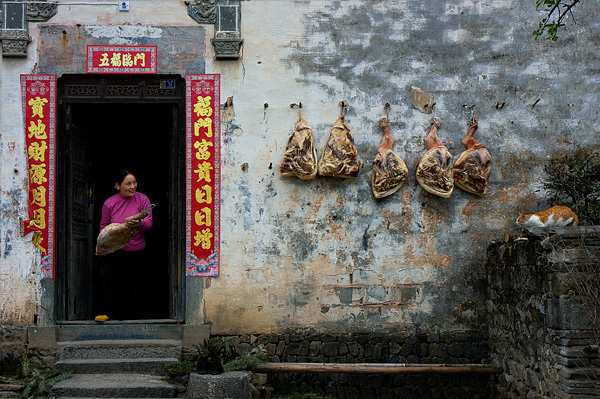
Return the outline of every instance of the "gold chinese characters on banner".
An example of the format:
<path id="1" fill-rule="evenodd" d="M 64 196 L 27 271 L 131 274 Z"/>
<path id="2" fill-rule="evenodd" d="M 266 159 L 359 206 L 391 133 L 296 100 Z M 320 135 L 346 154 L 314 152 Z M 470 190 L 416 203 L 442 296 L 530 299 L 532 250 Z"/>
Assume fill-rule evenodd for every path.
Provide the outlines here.
<path id="1" fill-rule="evenodd" d="M 29 190 L 28 207 L 28 220 L 20 220 L 21 236 L 32 233 L 32 242 L 41 252 L 41 269 L 44 278 L 54 278 L 54 202 L 55 128 L 56 88 L 56 75 L 21 75 L 22 104 L 25 128 L 26 155 L 28 163 Z"/>
<path id="2" fill-rule="evenodd" d="M 107 46 L 87 45 L 87 73 L 116 73 L 145 74 L 155 74 L 157 71 L 157 46 Z"/>
<path id="3" fill-rule="evenodd" d="M 219 75 L 186 75 L 186 121 L 187 137 L 186 166 L 187 170 L 186 247 L 186 276 L 209 277 L 219 275 L 220 211 L 220 134 Z"/>

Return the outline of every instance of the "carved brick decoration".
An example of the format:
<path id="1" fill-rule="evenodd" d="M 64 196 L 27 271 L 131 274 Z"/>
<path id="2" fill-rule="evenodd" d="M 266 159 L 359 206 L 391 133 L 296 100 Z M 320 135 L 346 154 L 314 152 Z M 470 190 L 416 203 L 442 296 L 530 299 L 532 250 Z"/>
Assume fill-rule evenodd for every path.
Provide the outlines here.
<path id="1" fill-rule="evenodd" d="M 142 80 L 138 78 L 124 79 L 121 77 L 114 79 L 103 79 L 98 82 L 90 82 L 88 78 L 84 77 L 81 81 L 75 81 L 65 82 L 59 90 L 63 98 L 69 100 L 83 99 L 96 100 L 118 97 L 132 99 L 157 98 L 179 100 L 182 95 L 183 85 L 171 76 L 160 76 Z M 168 80 L 175 80 L 175 88 L 161 88 L 162 82 L 165 78 Z"/>
<path id="2" fill-rule="evenodd" d="M 29 21 L 39 22 L 43 22 L 47 21 L 57 13 L 58 6 L 54 3 L 44 4 L 40 2 L 27 4 L 24 19 L 19 22 L 20 27 L 8 26 L 3 25 L 1 38 L 2 42 L 2 57 L 26 57 L 28 44 L 31 40 L 28 34 L 28 28 L 27 26 Z M 8 16 L 0 14 L 0 20 Z"/>
<path id="3" fill-rule="evenodd" d="M 188 15 L 198 23 L 201 24 L 215 24 L 216 20 L 216 0 L 195 0 L 191 1 L 185 1 L 188 11 Z"/>
<path id="4" fill-rule="evenodd" d="M 106 85 L 106 95 L 109 97 L 128 97 L 132 96 L 135 97 L 139 97 L 139 92 L 140 88 L 139 85 Z"/>
<path id="5" fill-rule="evenodd" d="M 173 97 L 177 95 L 177 90 L 175 89 L 161 89 L 159 85 L 147 85 L 145 88 L 145 96 L 148 97 Z"/>
<path id="6" fill-rule="evenodd" d="M 240 53 L 241 47 L 243 43 L 243 39 L 227 39 L 215 38 L 211 40 L 215 49 L 216 59 L 236 59 L 240 57 Z"/>
<path id="7" fill-rule="evenodd" d="M 58 8 L 57 4 L 52 3 L 48 4 L 33 3 L 27 3 L 27 21 L 38 22 L 43 22 L 47 21 L 57 13 Z"/>
<path id="8" fill-rule="evenodd" d="M 65 94 L 71 97 L 80 97 L 93 96 L 95 97 L 100 96 L 100 84 L 68 84 L 65 88 Z"/>
<path id="9" fill-rule="evenodd" d="M 14 30 L 2 29 L 2 57 L 27 57 L 27 46 L 31 40 L 27 34 L 27 31 L 19 30 Z"/>

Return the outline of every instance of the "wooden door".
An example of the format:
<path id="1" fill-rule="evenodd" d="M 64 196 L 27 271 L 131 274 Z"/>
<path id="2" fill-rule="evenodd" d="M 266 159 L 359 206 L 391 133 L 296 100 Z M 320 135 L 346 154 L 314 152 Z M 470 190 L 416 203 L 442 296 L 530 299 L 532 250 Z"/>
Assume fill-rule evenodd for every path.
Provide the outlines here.
<path id="1" fill-rule="evenodd" d="M 65 140 L 67 145 L 64 163 L 65 167 L 64 176 L 65 180 L 66 206 L 65 213 L 66 221 L 66 240 L 65 244 L 67 281 L 66 282 L 67 320 L 92 320 L 92 269 L 94 248 L 93 225 L 94 193 L 92 168 L 88 141 L 84 131 L 74 124 L 72 118 L 72 106 L 66 105 L 66 113 Z"/>

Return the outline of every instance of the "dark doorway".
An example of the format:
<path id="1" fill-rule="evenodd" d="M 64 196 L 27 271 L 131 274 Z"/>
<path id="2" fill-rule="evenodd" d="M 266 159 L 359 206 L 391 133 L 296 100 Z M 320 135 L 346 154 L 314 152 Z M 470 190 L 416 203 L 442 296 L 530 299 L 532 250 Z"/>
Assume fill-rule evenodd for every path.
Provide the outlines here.
<path id="1" fill-rule="evenodd" d="M 79 104 L 72 107 L 74 125 L 78 126 L 84 130 L 89 140 L 90 150 L 90 160 L 93 166 L 92 176 L 94 187 L 92 198 L 94 203 L 93 220 L 94 237 L 98 233 L 103 201 L 115 194 L 114 183 L 116 173 L 120 169 L 131 170 L 138 180 L 138 191 L 147 195 L 156 206 L 153 212 L 153 228 L 146 233 L 146 250 L 151 261 L 142 267 L 136 276 L 138 288 L 137 303 L 133 304 L 135 311 L 127 318 L 132 319 L 168 319 L 168 306 L 169 302 L 168 289 L 168 256 L 169 228 L 168 224 L 170 165 L 170 134 L 172 123 L 172 106 L 160 104 L 120 104 Z M 99 264 L 99 257 L 94 257 L 94 277 L 92 281 L 93 303 L 93 314 L 99 313 L 97 306 L 99 294 L 108 294 L 100 291 L 107 289 L 99 287 L 97 275 Z M 121 278 L 117 274 L 114 279 Z"/>
<path id="2" fill-rule="evenodd" d="M 108 77 L 73 76 L 59 80 L 59 96 L 62 90 L 59 106 L 57 144 L 57 294 L 59 306 L 57 322 L 91 321 L 97 313 L 98 295 L 101 289 L 98 285 L 99 258 L 94 255 L 103 202 L 115 193 L 115 175 L 121 168 L 133 171 L 138 182 L 138 191 L 147 195 L 155 207 L 153 211 L 153 228 L 146 233 L 146 248 L 149 260 L 135 276 L 139 289 L 133 304 L 135 310 L 126 320 L 166 320 L 181 321 L 182 307 L 181 251 L 183 231 L 182 222 L 185 195 L 179 195 L 185 187 L 184 154 L 185 133 L 183 129 L 183 80 L 179 78 L 175 89 L 164 91 L 160 88 L 160 78 Z M 113 86 L 118 87 L 117 94 L 121 96 L 133 93 L 132 98 L 108 98 Z M 113 288 L 108 287 L 101 293 L 110 295 Z M 115 282 L 121 276 L 114 275 Z M 93 91 L 88 88 L 98 86 Z M 152 95 L 157 99 L 146 98 Z M 137 92 L 130 87 L 139 88 Z"/>

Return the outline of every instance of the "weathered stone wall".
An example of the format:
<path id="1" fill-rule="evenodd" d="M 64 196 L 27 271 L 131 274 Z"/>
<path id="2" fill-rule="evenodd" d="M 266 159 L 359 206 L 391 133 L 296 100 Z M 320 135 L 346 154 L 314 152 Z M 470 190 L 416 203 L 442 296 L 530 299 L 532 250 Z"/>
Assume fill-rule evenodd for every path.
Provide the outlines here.
<path id="1" fill-rule="evenodd" d="M 591 298 L 581 295 L 572 278 L 577 273 L 588 282 L 596 294 L 600 288 L 598 276 L 600 240 L 597 235 L 582 239 L 576 228 L 571 228 L 571 232 L 545 239 L 531 236 L 526 240 L 492 243 L 488 250 L 489 298 L 488 302 L 491 357 L 492 364 L 503 367 L 504 372 L 499 379 L 498 387 L 505 397 L 526 398 L 600 398 L 600 360 L 597 349 L 598 341 L 598 319 L 595 320 L 596 330 L 587 312 L 587 305 L 596 306 L 598 298 Z M 595 274 L 586 274 L 585 264 L 595 266 Z"/>
<path id="2" fill-rule="evenodd" d="M 462 331 L 453 333 L 425 334 L 410 335 L 351 333 L 340 335 L 305 333 L 229 337 L 237 352 L 247 351 L 256 346 L 262 347 L 273 362 L 343 363 L 394 363 L 463 364 L 486 363 L 489 353 L 487 336 L 476 332 Z M 405 375 L 345 374 L 333 373 L 270 373 L 269 384 L 294 390 L 311 391 L 339 399 L 420 398 L 453 398 L 474 397 L 489 398 L 492 392 L 490 388 L 495 377 L 488 375 L 467 374 Z"/>
<path id="3" fill-rule="evenodd" d="M 558 42 L 532 39 L 538 18 L 534 2 L 518 0 L 432 1 L 329 1 L 255 0 L 242 2 L 242 58 L 232 61 L 215 60 L 211 41 L 213 26 L 197 26 L 181 1 L 138 0 L 128 13 L 119 13 L 114 6 L 63 5 L 49 22 L 29 23 L 30 42 L 27 59 L 0 59 L 0 113 L 0 323 L 10 325 L 53 324 L 53 302 L 60 288 L 45 290 L 38 268 L 40 256 L 27 237 L 19 237 L 18 219 L 27 215 L 27 172 L 19 81 L 20 73 L 85 74 L 82 52 L 87 44 L 143 44 L 159 46 L 159 74 L 218 73 L 221 77 L 221 99 L 232 98 L 233 105 L 222 125 L 221 275 L 217 278 L 186 281 L 189 303 L 197 303 L 198 320 L 208 323 L 215 334 L 275 333 L 298 328 L 334 333 L 363 330 L 412 334 L 418 329 L 448 331 L 485 328 L 485 248 L 492 237 L 514 223 L 517 211 L 534 212 L 543 196 L 535 187 L 543 163 L 553 150 L 598 142 L 600 84 L 597 47 L 600 17 L 593 1 L 577 5 L 577 25 L 570 25 Z M 441 139 L 456 157 L 461 151 L 469 113 L 463 105 L 474 105 L 479 127 L 476 138 L 487 145 L 494 162 L 488 193 L 480 198 L 458 190 L 447 200 L 427 194 L 415 181 L 415 167 L 425 151 L 424 140 L 433 117 L 412 106 L 410 87 L 419 86 L 436 97 L 435 115 L 442 118 Z M 321 178 L 308 182 L 280 177 L 278 169 L 289 134 L 299 115 L 289 104 L 303 102 L 302 116 L 312 125 L 317 149 L 322 149 L 343 99 L 351 105 L 347 118 L 364 165 L 357 180 Z M 403 188 L 391 197 L 376 201 L 370 187 L 372 163 L 382 138 L 377 122 L 385 114 L 384 103 L 390 103 L 389 117 L 396 150 L 411 171 Z M 184 193 L 171 193 L 183 202 Z"/>

